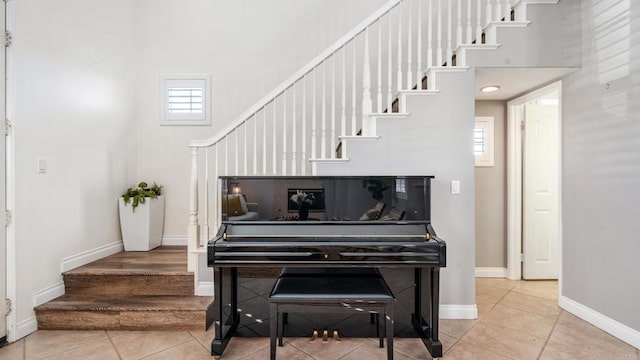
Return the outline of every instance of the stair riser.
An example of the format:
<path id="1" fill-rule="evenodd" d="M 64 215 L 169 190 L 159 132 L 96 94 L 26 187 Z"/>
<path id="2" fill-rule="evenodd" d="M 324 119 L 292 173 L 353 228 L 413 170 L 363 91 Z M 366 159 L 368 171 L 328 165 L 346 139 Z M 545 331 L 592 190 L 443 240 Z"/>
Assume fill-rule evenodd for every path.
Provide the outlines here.
<path id="1" fill-rule="evenodd" d="M 194 294 L 194 288 L 193 275 L 64 275 L 65 291 L 66 294 L 99 295 L 128 295 L 132 294 L 141 295 L 167 295 L 190 296 Z"/>
<path id="2" fill-rule="evenodd" d="M 80 311 L 42 310 L 37 312 L 38 330 L 140 330 L 193 331 L 204 331 L 211 323 L 213 319 L 207 319 L 206 311 L 90 311 Z"/>

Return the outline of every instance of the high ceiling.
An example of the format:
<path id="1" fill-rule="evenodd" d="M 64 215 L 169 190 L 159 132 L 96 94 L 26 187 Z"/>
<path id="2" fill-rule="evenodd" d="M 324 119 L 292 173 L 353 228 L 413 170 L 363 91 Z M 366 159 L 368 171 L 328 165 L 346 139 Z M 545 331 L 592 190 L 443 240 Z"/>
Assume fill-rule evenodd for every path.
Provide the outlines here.
<path id="1" fill-rule="evenodd" d="M 575 68 L 476 68 L 475 75 L 475 88 L 476 100 L 507 100 L 512 99 L 522 94 L 558 79 L 576 70 Z M 480 88 L 488 85 L 496 85 L 500 86 L 500 90 L 489 93 L 480 92 Z"/>

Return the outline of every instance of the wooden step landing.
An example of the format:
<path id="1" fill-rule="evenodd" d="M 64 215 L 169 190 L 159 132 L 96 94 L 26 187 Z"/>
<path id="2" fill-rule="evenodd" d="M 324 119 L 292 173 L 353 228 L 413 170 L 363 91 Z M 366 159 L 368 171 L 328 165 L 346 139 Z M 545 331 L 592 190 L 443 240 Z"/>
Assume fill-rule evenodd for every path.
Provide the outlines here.
<path id="1" fill-rule="evenodd" d="M 37 315 L 39 329 L 44 330 L 179 330 L 190 330 L 197 331 L 206 330 L 213 321 L 212 313 L 213 297 L 185 296 L 95 296 L 64 295 L 35 308 Z"/>
<path id="2" fill-rule="evenodd" d="M 194 274 L 187 271 L 187 247 L 165 246 L 146 252 L 121 252 L 64 273 L 65 295 L 35 308 L 39 329 L 84 330 L 206 330 L 213 320 L 212 297 L 202 297 L 194 296 Z"/>

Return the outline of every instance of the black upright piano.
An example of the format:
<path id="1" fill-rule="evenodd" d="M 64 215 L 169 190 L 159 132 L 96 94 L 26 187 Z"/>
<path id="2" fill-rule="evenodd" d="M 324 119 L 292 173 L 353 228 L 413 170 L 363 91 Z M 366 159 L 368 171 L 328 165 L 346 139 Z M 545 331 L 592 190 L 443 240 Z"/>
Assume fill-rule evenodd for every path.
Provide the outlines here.
<path id="1" fill-rule="evenodd" d="M 296 267 L 374 267 L 379 268 L 398 299 L 395 314 L 395 336 L 420 337 L 433 357 L 442 357 L 442 344 L 438 338 L 439 294 L 439 269 L 446 266 L 446 244 L 436 234 L 430 220 L 430 182 L 433 176 L 355 176 L 349 177 L 323 176 L 319 177 L 221 177 L 220 210 L 222 214 L 222 224 L 215 237 L 208 242 L 208 265 L 213 268 L 215 292 L 215 335 L 211 347 L 212 355 L 221 356 L 231 336 L 268 336 L 268 309 L 266 296 L 274 280 L 273 275 L 255 276 L 265 270 Z M 296 319 L 289 318 L 288 336 L 307 336 L 303 329 L 296 333 Z M 300 320 L 300 328 L 315 320 L 308 317 Z M 348 322 L 338 318 L 340 326 L 348 326 Z M 350 336 L 349 331 L 340 331 L 343 336 Z M 325 318 L 315 321 L 331 321 Z"/>

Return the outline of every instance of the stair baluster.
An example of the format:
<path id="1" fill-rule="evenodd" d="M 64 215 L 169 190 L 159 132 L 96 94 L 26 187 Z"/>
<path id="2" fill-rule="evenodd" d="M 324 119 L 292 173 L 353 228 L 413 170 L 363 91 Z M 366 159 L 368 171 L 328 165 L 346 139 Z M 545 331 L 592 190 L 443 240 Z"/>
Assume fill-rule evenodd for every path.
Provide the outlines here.
<path id="1" fill-rule="evenodd" d="M 391 16 L 388 16 L 388 56 L 387 62 L 388 60 L 387 83 L 387 112 L 390 113 L 392 112 L 393 96 L 392 92 L 393 87 L 392 68 L 393 67 L 392 60 L 393 47 L 392 46 L 392 25 Z M 355 131 L 353 131 L 353 135 L 355 135 Z"/>
<path id="2" fill-rule="evenodd" d="M 467 22 L 465 23 L 467 24 L 466 29 L 466 44 L 471 44 L 473 40 L 472 30 L 471 13 L 471 0 L 467 0 L 466 9 Z"/>
<path id="3" fill-rule="evenodd" d="M 452 4 L 452 0 L 448 0 L 450 1 L 447 1 L 448 6 L 447 7 L 447 39 L 446 60 L 446 65 L 451 67 L 452 63 Z"/>
<path id="4" fill-rule="evenodd" d="M 292 127 L 291 136 L 292 140 L 291 161 L 291 175 L 295 176 L 297 173 L 296 161 L 297 139 L 296 122 L 297 124 L 296 111 L 296 89 L 295 84 L 292 87 Z"/>
<path id="5" fill-rule="evenodd" d="M 331 121 L 330 144 L 330 158 L 334 159 L 336 158 L 336 154 L 334 150 L 336 149 L 336 85 L 335 87 L 336 79 L 336 55 L 334 54 L 332 58 L 332 63 L 331 86 Z"/>
<path id="6" fill-rule="evenodd" d="M 378 61 L 377 70 L 377 113 L 382 113 L 382 23 L 380 20 L 378 23 L 378 46 L 377 63 Z"/>
<path id="7" fill-rule="evenodd" d="M 428 26 L 427 39 L 427 68 L 431 68 L 433 65 L 433 55 L 432 36 L 433 38 L 432 31 L 432 21 L 428 21 L 427 28 Z M 432 20 L 433 14 L 432 0 L 428 0 L 428 18 Z"/>
<path id="8" fill-rule="evenodd" d="M 416 77 L 416 90 L 422 90 L 422 73 L 423 75 L 422 68 L 422 1 L 420 0 L 418 2 L 418 7 L 417 30 L 417 54 Z"/>
<path id="9" fill-rule="evenodd" d="M 408 13 L 407 36 L 407 90 L 410 90 L 412 87 L 413 78 L 412 71 L 412 4 L 411 0 L 405 0 L 408 8 Z"/>
<path id="10" fill-rule="evenodd" d="M 399 91 L 403 90 L 402 85 L 403 81 L 402 70 L 402 2 L 400 2 L 397 9 L 398 17 L 398 47 L 397 70 L 397 90 Z"/>
<path id="11" fill-rule="evenodd" d="M 346 134 L 346 70 L 347 72 L 346 65 L 346 44 L 342 49 L 342 86 L 341 93 L 342 91 L 341 100 L 341 115 L 340 134 L 343 138 Z M 344 158 L 344 156 L 341 157 Z"/>
<path id="12" fill-rule="evenodd" d="M 283 109 L 282 113 L 283 118 L 282 133 L 282 175 L 287 175 L 287 99 L 286 88 L 282 94 L 283 100 Z"/>
<path id="13" fill-rule="evenodd" d="M 443 65 L 443 59 L 442 36 L 442 0 L 438 0 L 437 21 L 437 46 L 436 65 L 434 65 L 438 67 Z"/>
<path id="14" fill-rule="evenodd" d="M 369 135 L 368 129 L 369 127 L 369 116 L 372 112 L 372 101 L 370 92 L 371 82 L 370 68 L 369 49 L 369 28 L 365 29 L 364 48 L 363 80 L 362 120 L 362 135 L 367 136 Z M 332 151 L 336 148 L 332 148 Z"/>
<path id="15" fill-rule="evenodd" d="M 306 74 L 303 78 L 302 102 L 302 118 L 301 141 L 301 173 L 306 175 L 306 164 L 307 160 L 306 155 L 306 90 L 307 86 L 306 81 Z"/>
<path id="16" fill-rule="evenodd" d="M 482 35 L 482 30 L 481 21 L 482 11 L 481 0 L 477 0 L 476 13 L 476 33 L 475 38 L 476 44 L 480 44 L 481 43 Z"/>

